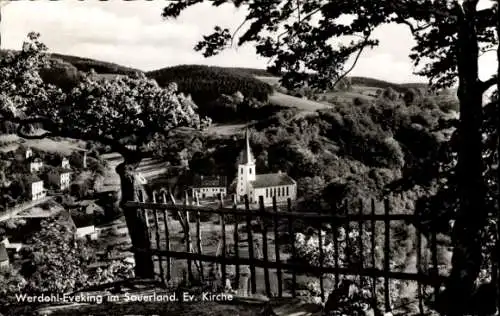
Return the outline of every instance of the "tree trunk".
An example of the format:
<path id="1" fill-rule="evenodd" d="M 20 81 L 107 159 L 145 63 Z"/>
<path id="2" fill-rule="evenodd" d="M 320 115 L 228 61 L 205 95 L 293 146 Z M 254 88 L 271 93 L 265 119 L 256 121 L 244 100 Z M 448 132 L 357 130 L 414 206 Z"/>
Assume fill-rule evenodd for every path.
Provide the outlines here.
<path id="1" fill-rule="evenodd" d="M 133 248 L 137 249 L 150 250 L 150 241 L 145 217 L 135 208 L 126 207 L 125 203 L 129 201 L 138 201 L 137 189 L 138 189 L 135 179 L 136 171 L 140 161 L 129 160 L 125 159 L 125 161 L 116 167 L 116 171 L 120 177 L 121 185 L 120 207 L 124 214 L 126 221 Z M 154 278 L 154 267 L 151 255 L 147 255 L 139 253 L 134 253 L 135 263 L 135 276 L 138 278 Z"/>
<path id="2" fill-rule="evenodd" d="M 482 261 L 481 244 L 481 231 L 486 223 L 487 215 L 485 204 L 485 186 L 482 175 L 483 170 L 482 155 L 482 136 L 481 132 L 482 120 L 482 97 L 483 93 L 478 76 L 478 41 L 474 23 L 476 11 L 473 1 L 463 1 L 463 11 L 458 23 L 458 42 L 456 50 L 459 78 L 458 96 L 460 103 L 460 117 L 459 134 L 460 138 L 457 169 L 459 178 L 458 182 L 460 206 L 453 229 L 453 238 L 454 248 L 452 260 L 452 270 L 447 284 L 446 303 L 447 315 L 463 315 L 466 311 L 475 288 L 475 283 L 479 274 Z"/>

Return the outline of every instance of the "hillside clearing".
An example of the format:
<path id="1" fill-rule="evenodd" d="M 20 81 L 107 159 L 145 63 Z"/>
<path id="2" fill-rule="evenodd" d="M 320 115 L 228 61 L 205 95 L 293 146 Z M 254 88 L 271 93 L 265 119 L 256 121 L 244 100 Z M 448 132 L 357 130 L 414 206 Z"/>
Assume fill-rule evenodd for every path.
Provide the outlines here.
<path id="1" fill-rule="evenodd" d="M 296 108 L 300 110 L 309 111 L 315 111 L 330 108 L 331 106 L 327 104 L 305 99 L 303 99 L 278 92 L 274 92 L 273 94 L 269 96 L 269 102 L 274 105 L 284 107 L 292 107 Z"/>
<path id="2" fill-rule="evenodd" d="M 16 150 L 20 146 L 30 147 L 42 151 L 52 153 L 59 153 L 65 155 L 71 155 L 72 152 L 85 150 L 85 142 L 66 139 L 54 140 L 49 138 L 28 140 L 29 139 L 24 139 L 14 134 L 0 135 L 0 150 L 4 151 L 4 152 Z"/>
<path id="3" fill-rule="evenodd" d="M 207 134 L 227 136 L 231 136 L 235 135 L 240 134 L 247 125 L 247 124 L 242 123 L 240 124 L 226 124 L 228 125 L 215 124 L 209 127 L 206 132 Z"/>

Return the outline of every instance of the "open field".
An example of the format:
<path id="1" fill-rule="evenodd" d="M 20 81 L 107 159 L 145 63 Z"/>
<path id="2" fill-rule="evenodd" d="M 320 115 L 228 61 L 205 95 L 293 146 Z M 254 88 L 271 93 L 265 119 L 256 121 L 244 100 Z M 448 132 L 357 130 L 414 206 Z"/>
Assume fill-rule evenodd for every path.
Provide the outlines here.
<path id="1" fill-rule="evenodd" d="M 20 137 L 14 134 L 0 135 L 0 150 L 5 151 L 10 151 L 15 150 L 22 145 L 26 147 L 30 147 L 39 150 L 54 153 L 60 153 L 64 155 L 69 155 L 76 150 L 84 150 L 85 146 L 85 142 L 81 141 L 72 140 L 66 139 L 55 140 L 48 138 L 41 139 L 37 140 L 27 140 Z"/>
<path id="2" fill-rule="evenodd" d="M 278 92 L 274 92 L 269 98 L 270 103 L 277 106 L 286 107 L 294 107 L 300 110 L 307 111 L 315 111 L 332 107 L 326 103 L 323 103 L 316 101 L 305 99 L 303 99 Z"/>
<path id="3" fill-rule="evenodd" d="M 242 123 L 240 124 L 215 124 L 209 127 L 206 132 L 208 134 L 212 134 L 224 136 L 231 136 L 241 134 L 247 125 Z"/>

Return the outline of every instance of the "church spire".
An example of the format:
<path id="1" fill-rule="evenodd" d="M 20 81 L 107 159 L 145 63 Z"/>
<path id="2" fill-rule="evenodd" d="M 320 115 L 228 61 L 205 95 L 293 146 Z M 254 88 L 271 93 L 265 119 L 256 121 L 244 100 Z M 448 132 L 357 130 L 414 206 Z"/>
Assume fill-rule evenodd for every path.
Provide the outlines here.
<path id="1" fill-rule="evenodd" d="M 246 128 L 245 133 L 245 146 L 242 157 L 243 158 L 241 162 L 242 164 L 253 163 L 254 163 L 255 159 L 254 160 L 253 154 L 251 150 L 249 138 L 249 133 L 248 128 Z"/>

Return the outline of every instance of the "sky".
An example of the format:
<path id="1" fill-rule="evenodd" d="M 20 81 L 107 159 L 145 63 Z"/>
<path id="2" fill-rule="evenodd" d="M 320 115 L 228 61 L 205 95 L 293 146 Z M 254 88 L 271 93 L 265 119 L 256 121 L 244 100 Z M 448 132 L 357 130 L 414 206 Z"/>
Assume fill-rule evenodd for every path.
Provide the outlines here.
<path id="1" fill-rule="evenodd" d="M 34 31 L 41 33 L 42 40 L 52 52 L 96 59 L 115 63 L 147 71 L 182 64 L 199 64 L 241 67 L 266 68 L 268 60 L 258 56 L 252 44 L 237 48 L 232 48 L 215 57 L 205 58 L 193 49 L 194 45 L 206 34 L 210 33 L 216 24 L 233 29 L 240 24 L 246 13 L 227 4 L 216 9 L 205 4 L 197 5 L 183 12 L 177 20 L 164 20 L 161 16 L 162 8 L 166 5 L 166 1 L 130 1 L 112 0 L 104 2 L 94 0 L 78 1 L 74 0 L 56 1 L 36 0 L 38 1 L 15 1 L 2 8 L 2 48 L 11 49 L 20 49 L 28 33 Z M 414 42 L 406 25 L 387 25 L 376 30 L 375 37 L 380 40 L 380 45 L 372 50 L 368 50 L 364 52 L 351 75 L 368 77 L 400 83 L 405 82 L 426 82 L 425 78 L 414 75 L 414 70 L 408 56 Z M 489 53 L 480 59 L 480 79 L 487 79 L 497 68 L 495 53 Z"/>

